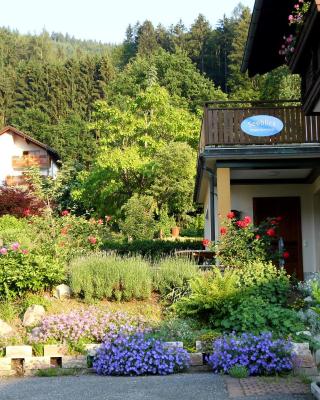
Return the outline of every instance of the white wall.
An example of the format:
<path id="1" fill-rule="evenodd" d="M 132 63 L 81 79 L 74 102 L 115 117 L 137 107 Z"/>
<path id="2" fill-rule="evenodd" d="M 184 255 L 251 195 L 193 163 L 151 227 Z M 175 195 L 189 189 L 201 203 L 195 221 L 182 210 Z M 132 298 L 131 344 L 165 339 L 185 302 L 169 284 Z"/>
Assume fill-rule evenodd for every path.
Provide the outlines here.
<path id="1" fill-rule="evenodd" d="M 12 164 L 12 156 L 22 156 L 24 151 L 38 151 L 40 155 L 45 155 L 47 154 L 46 150 L 40 147 L 33 143 L 28 143 L 25 139 L 20 136 L 15 134 L 8 131 L 0 136 L 0 184 L 4 181 L 7 176 L 21 176 L 21 170 L 13 169 Z M 50 169 L 41 169 L 41 175 L 51 175 Z M 52 170 L 53 172 L 53 176 L 56 176 L 57 170 L 57 165 L 54 163 Z"/>
<path id="2" fill-rule="evenodd" d="M 204 212 L 205 221 L 204 234 L 204 238 L 207 239 L 211 239 L 211 218 L 210 199 L 210 188 L 208 182 L 207 185 L 205 193 Z"/>
<path id="3" fill-rule="evenodd" d="M 301 200 L 301 207 L 303 258 L 304 272 L 306 276 L 308 273 L 317 271 L 315 234 L 315 223 L 314 200 L 314 189 L 312 185 L 307 185 L 303 184 L 299 185 L 235 185 L 231 186 L 231 196 L 232 208 L 241 211 L 245 215 L 253 216 L 253 197 L 275 197 L 298 196 Z"/>

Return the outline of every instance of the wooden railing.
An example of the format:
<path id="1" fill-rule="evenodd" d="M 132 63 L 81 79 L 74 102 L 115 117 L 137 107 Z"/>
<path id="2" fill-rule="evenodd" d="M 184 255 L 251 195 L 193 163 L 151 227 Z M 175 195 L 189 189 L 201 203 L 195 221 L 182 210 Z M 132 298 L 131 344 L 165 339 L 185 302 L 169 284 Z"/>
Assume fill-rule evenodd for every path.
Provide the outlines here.
<path id="1" fill-rule="evenodd" d="M 48 156 L 46 155 L 27 155 L 21 157 L 17 156 L 13 156 L 12 159 L 12 164 L 13 168 L 18 169 L 31 167 L 48 168 L 50 167 L 50 160 Z"/>
<path id="2" fill-rule="evenodd" d="M 246 106 L 240 107 L 241 103 L 233 102 L 213 102 L 207 104 L 205 107 L 200 140 L 200 152 L 207 146 L 217 146 L 224 145 L 228 146 L 237 145 L 249 145 L 256 144 L 260 145 L 281 144 L 320 143 L 320 116 L 305 116 L 300 106 L 290 105 L 285 105 L 277 106 L 272 101 L 268 107 L 261 103 L 252 103 L 251 107 Z M 284 128 L 281 133 L 270 137 L 256 137 L 248 135 L 241 130 L 241 124 L 244 119 L 255 115 L 269 115 L 281 119 L 284 124 Z"/>

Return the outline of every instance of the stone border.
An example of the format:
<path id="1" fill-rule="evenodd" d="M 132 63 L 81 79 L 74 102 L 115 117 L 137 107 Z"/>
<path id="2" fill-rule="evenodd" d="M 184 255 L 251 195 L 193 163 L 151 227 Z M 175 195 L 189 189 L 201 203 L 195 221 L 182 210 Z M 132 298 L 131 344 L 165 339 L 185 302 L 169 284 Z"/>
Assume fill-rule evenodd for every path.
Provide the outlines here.
<path id="1" fill-rule="evenodd" d="M 40 370 L 53 368 L 72 369 L 76 369 L 88 372 L 92 372 L 91 361 L 101 344 L 98 344 L 93 343 L 85 345 L 86 355 L 70 355 L 66 346 L 62 345 L 44 345 L 44 351 L 43 356 L 32 356 L 32 346 L 27 345 L 25 346 L 7 346 L 5 349 L 5 356 L 0 358 L 0 377 L 13 376 L 18 375 L 33 376 Z M 203 353 L 190 353 L 190 367 L 199 367 L 204 365 L 203 361 L 204 357 Z M 174 347 L 183 348 L 183 342 L 166 342 L 167 347 Z"/>

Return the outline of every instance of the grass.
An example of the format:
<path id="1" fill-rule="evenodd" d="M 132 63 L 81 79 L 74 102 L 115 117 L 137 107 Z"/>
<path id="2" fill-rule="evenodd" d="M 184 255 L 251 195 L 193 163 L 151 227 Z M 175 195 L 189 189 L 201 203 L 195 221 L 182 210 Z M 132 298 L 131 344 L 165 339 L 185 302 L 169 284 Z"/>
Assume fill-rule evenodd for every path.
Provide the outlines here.
<path id="1" fill-rule="evenodd" d="M 80 375 L 78 374 L 82 371 L 78 369 L 71 369 L 53 368 L 49 368 L 47 369 L 42 369 L 37 371 L 36 376 L 41 377 L 52 377 L 67 376 L 71 376 Z"/>

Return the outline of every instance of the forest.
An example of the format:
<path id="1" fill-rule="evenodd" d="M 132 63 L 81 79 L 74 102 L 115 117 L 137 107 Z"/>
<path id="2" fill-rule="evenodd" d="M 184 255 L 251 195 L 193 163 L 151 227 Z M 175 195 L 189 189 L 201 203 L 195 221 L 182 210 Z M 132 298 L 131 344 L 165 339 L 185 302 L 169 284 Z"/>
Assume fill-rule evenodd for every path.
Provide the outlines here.
<path id="1" fill-rule="evenodd" d="M 130 232 L 130 217 L 137 225 L 137 214 L 146 219 L 151 231 L 144 234 L 151 237 L 161 224 L 164 230 L 175 221 L 186 225 L 195 224 L 196 206 L 192 203 L 196 157 L 203 103 L 210 100 L 236 100 L 295 99 L 300 97 L 300 78 L 291 75 L 285 65 L 266 75 L 251 78 L 239 72 L 251 17 L 250 9 L 239 4 L 230 16 L 225 16 L 213 27 L 204 15 L 199 15 L 189 28 L 180 21 L 169 27 L 161 25 L 155 26 L 149 21 L 128 26 L 123 44 L 115 45 L 86 40 L 78 40 L 71 36 L 43 31 L 40 35 L 23 35 L 6 27 L 0 28 L 0 126 L 12 125 L 54 148 L 60 155 L 63 186 L 59 195 L 59 205 L 78 213 L 87 213 L 95 215 L 113 215 L 115 221 L 125 214 L 125 220 L 118 225 Z"/>

